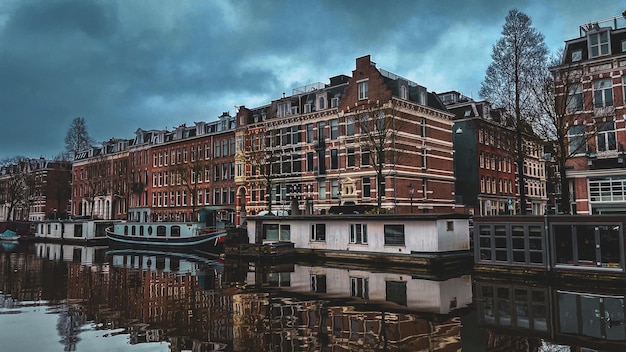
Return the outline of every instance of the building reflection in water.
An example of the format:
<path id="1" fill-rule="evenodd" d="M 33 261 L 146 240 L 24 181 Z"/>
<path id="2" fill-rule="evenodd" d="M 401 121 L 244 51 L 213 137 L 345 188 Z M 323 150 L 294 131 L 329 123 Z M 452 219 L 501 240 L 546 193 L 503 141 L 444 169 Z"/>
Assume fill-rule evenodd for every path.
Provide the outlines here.
<path id="1" fill-rule="evenodd" d="M 479 323 L 489 330 L 488 351 L 549 351 L 556 351 L 560 345 L 577 347 L 571 351 L 626 351 L 626 327 L 625 323 L 624 290 L 617 288 L 599 288 L 566 286 L 560 287 L 540 283 L 514 284 L 509 281 L 479 278 L 475 284 L 475 299 Z M 570 347 L 562 347 L 563 351 L 570 351 Z"/>
<path id="2" fill-rule="evenodd" d="M 171 350 L 211 351 L 215 350 L 248 351 L 344 350 L 348 349 L 400 351 L 411 350 L 460 351 L 461 312 L 472 302 L 471 278 L 467 275 L 439 280 L 426 279 L 405 274 L 302 265 L 265 266 L 248 263 L 221 262 L 215 258 L 195 253 L 119 252 L 100 247 L 88 247 L 53 244 L 38 244 L 21 253 L 0 253 L 0 280 L 5 302 L 45 301 L 51 312 L 58 315 L 57 331 L 66 350 L 75 350 L 85 329 L 101 330 L 103 336 L 127 334 L 129 343 L 166 342 Z"/>

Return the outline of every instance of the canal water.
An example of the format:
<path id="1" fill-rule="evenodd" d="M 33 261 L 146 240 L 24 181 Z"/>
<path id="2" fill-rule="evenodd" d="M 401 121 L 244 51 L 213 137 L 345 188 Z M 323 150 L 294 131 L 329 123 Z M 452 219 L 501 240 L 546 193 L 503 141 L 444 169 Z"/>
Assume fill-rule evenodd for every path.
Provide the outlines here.
<path id="1" fill-rule="evenodd" d="M 105 246 L 79 246 L 41 243 L 25 244 L 2 243 L 0 250 L 0 351 L 564 351 L 626 351 L 624 292 L 617 289 L 554 287 L 548 284 L 516 282 L 491 278 L 473 278 L 470 272 L 441 277 L 431 277 L 414 272 L 410 268 L 381 270 L 349 264 L 276 263 L 266 264 L 224 260 L 206 253 L 166 253 L 135 250 L 112 250 Z"/>

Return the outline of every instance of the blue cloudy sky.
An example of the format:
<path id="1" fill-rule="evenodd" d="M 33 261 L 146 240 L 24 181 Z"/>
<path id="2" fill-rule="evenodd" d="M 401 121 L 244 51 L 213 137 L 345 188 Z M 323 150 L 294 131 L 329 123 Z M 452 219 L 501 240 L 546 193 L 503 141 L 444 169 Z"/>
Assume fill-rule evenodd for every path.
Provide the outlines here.
<path id="1" fill-rule="evenodd" d="M 626 2 L 611 0 L 478 1 L 412 0 L 322 0 L 312 1 L 284 0 L 0 0 L 0 159 L 17 155 L 52 158 L 64 149 L 64 137 L 73 118 L 85 117 L 90 135 L 97 141 L 132 137 L 136 129 L 163 129 L 197 121 L 214 121 L 224 110 L 235 114 L 235 105 L 258 106 L 291 92 L 292 88 L 316 82 L 327 83 L 330 76 L 351 73 L 357 57 L 370 54 L 379 67 L 408 78 L 436 92 L 458 90 L 475 99 L 490 59 L 492 46 L 499 37 L 507 11 L 516 8 L 532 17 L 534 27 L 544 34 L 549 50 L 555 51 L 562 47 L 564 40 L 578 37 L 578 25 L 619 15 L 626 7 Z"/>

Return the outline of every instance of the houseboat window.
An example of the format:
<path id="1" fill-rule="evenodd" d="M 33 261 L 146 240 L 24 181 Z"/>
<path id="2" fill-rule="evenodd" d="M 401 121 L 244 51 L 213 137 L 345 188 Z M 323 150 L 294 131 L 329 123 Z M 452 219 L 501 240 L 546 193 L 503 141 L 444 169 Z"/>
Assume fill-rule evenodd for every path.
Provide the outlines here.
<path id="1" fill-rule="evenodd" d="M 166 227 L 164 225 L 161 225 L 157 226 L 157 236 L 166 236 Z"/>
<path id="2" fill-rule="evenodd" d="M 486 260 L 488 261 L 492 259 L 491 249 L 492 247 L 491 226 L 487 225 L 479 225 L 479 244 L 480 260 Z"/>
<path id="3" fill-rule="evenodd" d="M 311 274 L 311 292 L 320 293 L 325 293 L 327 292 L 326 285 L 326 275 L 313 274 L 312 276 Z"/>
<path id="4" fill-rule="evenodd" d="M 268 224 L 263 224 L 263 239 L 269 241 L 290 241 L 290 225 Z"/>
<path id="5" fill-rule="evenodd" d="M 506 225 L 495 225 L 494 228 L 494 238 L 496 254 L 495 260 L 498 261 L 506 262 L 508 258 L 507 257 L 507 251 L 508 253 L 507 246 Z"/>
<path id="6" fill-rule="evenodd" d="M 553 228 L 555 247 L 556 263 L 562 265 L 585 266 L 589 266 L 609 268 L 623 268 L 623 264 L 621 259 L 623 256 L 623 246 L 620 242 L 621 234 L 621 227 L 618 225 L 554 225 Z"/>
<path id="7" fill-rule="evenodd" d="M 405 245 L 405 238 L 404 225 L 400 224 L 387 225 L 387 223 L 384 227 L 384 237 L 385 245 Z"/>
<path id="8" fill-rule="evenodd" d="M 369 299 L 369 283 L 367 278 L 354 277 L 350 277 L 350 281 L 351 295 L 353 297 L 358 297 L 364 299 Z"/>
<path id="9" fill-rule="evenodd" d="M 543 265 L 545 262 L 544 245 L 542 225 L 534 224 L 495 224 L 491 225 L 478 225 L 478 248 L 476 254 L 480 256 L 479 261 L 492 261 L 504 263 Z"/>
<path id="10" fill-rule="evenodd" d="M 174 225 L 173 227 L 172 225 L 170 232 L 171 230 L 171 237 L 180 237 L 181 230 L 180 226 L 176 225 Z"/>
<path id="11" fill-rule="evenodd" d="M 407 306 L 407 283 L 404 281 L 386 281 L 386 301 L 392 302 L 396 303 L 400 305 Z"/>
<path id="12" fill-rule="evenodd" d="M 312 224 L 311 227 L 311 241 L 325 241 L 326 237 L 326 233 L 325 224 Z"/>
<path id="13" fill-rule="evenodd" d="M 279 240 L 282 241 L 290 241 L 290 225 L 280 225 L 280 232 L 279 230 L 280 235 Z"/>
<path id="14" fill-rule="evenodd" d="M 144 232 L 145 231 L 143 226 L 140 226 L 139 229 L 139 234 L 140 236 L 144 236 L 145 235 Z"/>
<path id="15" fill-rule="evenodd" d="M 279 239 L 279 225 L 277 224 L 264 224 L 263 227 L 264 240 L 273 241 L 278 241 Z"/>
<path id="16" fill-rule="evenodd" d="M 574 264 L 573 248 L 573 236 L 571 226 L 567 225 L 557 225 L 553 227 L 553 231 L 555 242 L 556 264 Z"/>
<path id="17" fill-rule="evenodd" d="M 132 226 L 131 229 L 131 234 L 132 236 L 136 236 L 136 226 Z"/>
<path id="18" fill-rule="evenodd" d="M 128 225 L 125 225 L 124 228 L 124 235 L 128 235 Z"/>
<path id="19" fill-rule="evenodd" d="M 152 236 L 153 232 L 153 230 L 152 226 L 148 226 L 147 231 L 148 235 L 151 236 Z"/>
<path id="20" fill-rule="evenodd" d="M 350 243 L 357 244 L 367 244 L 367 224 L 350 224 Z"/>
<path id="21" fill-rule="evenodd" d="M 75 224 L 74 231 L 74 237 L 82 237 L 83 229 L 83 225 L 81 224 Z"/>
<path id="22" fill-rule="evenodd" d="M 446 221 L 446 231 L 454 231 L 454 222 L 452 221 Z"/>

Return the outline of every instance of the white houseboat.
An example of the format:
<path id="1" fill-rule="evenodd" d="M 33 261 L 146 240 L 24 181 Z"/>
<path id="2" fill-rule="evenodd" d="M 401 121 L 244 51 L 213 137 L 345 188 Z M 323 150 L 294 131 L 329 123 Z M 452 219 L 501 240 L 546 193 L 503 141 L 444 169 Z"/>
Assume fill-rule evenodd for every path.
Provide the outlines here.
<path id="1" fill-rule="evenodd" d="M 248 243 L 260 245 L 274 245 L 278 243 L 291 242 L 297 254 L 311 254 L 328 259 L 338 259 L 375 261 L 379 263 L 404 265 L 409 263 L 428 266 L 439 265 L 443 268 L 449 266 L 471 263 L 472 254 L 470 250 L 469 216 L 461 214 L 383 214 L 379 215 L 365 214 L 332 214 L 328 215 L 256 216 L 247 218 Z"/>
<path id="2" fill-rule="evenodd" d="M 106 228 L 111 226 L 117 221 L 107 220 L 51 220 L 49 221 L 42 221 L 35 224 L 35 238 L 39 240 L 50 241 L 77 242 L 91 242 L 96 243 L 101 242 L 106 243 Z"/>

